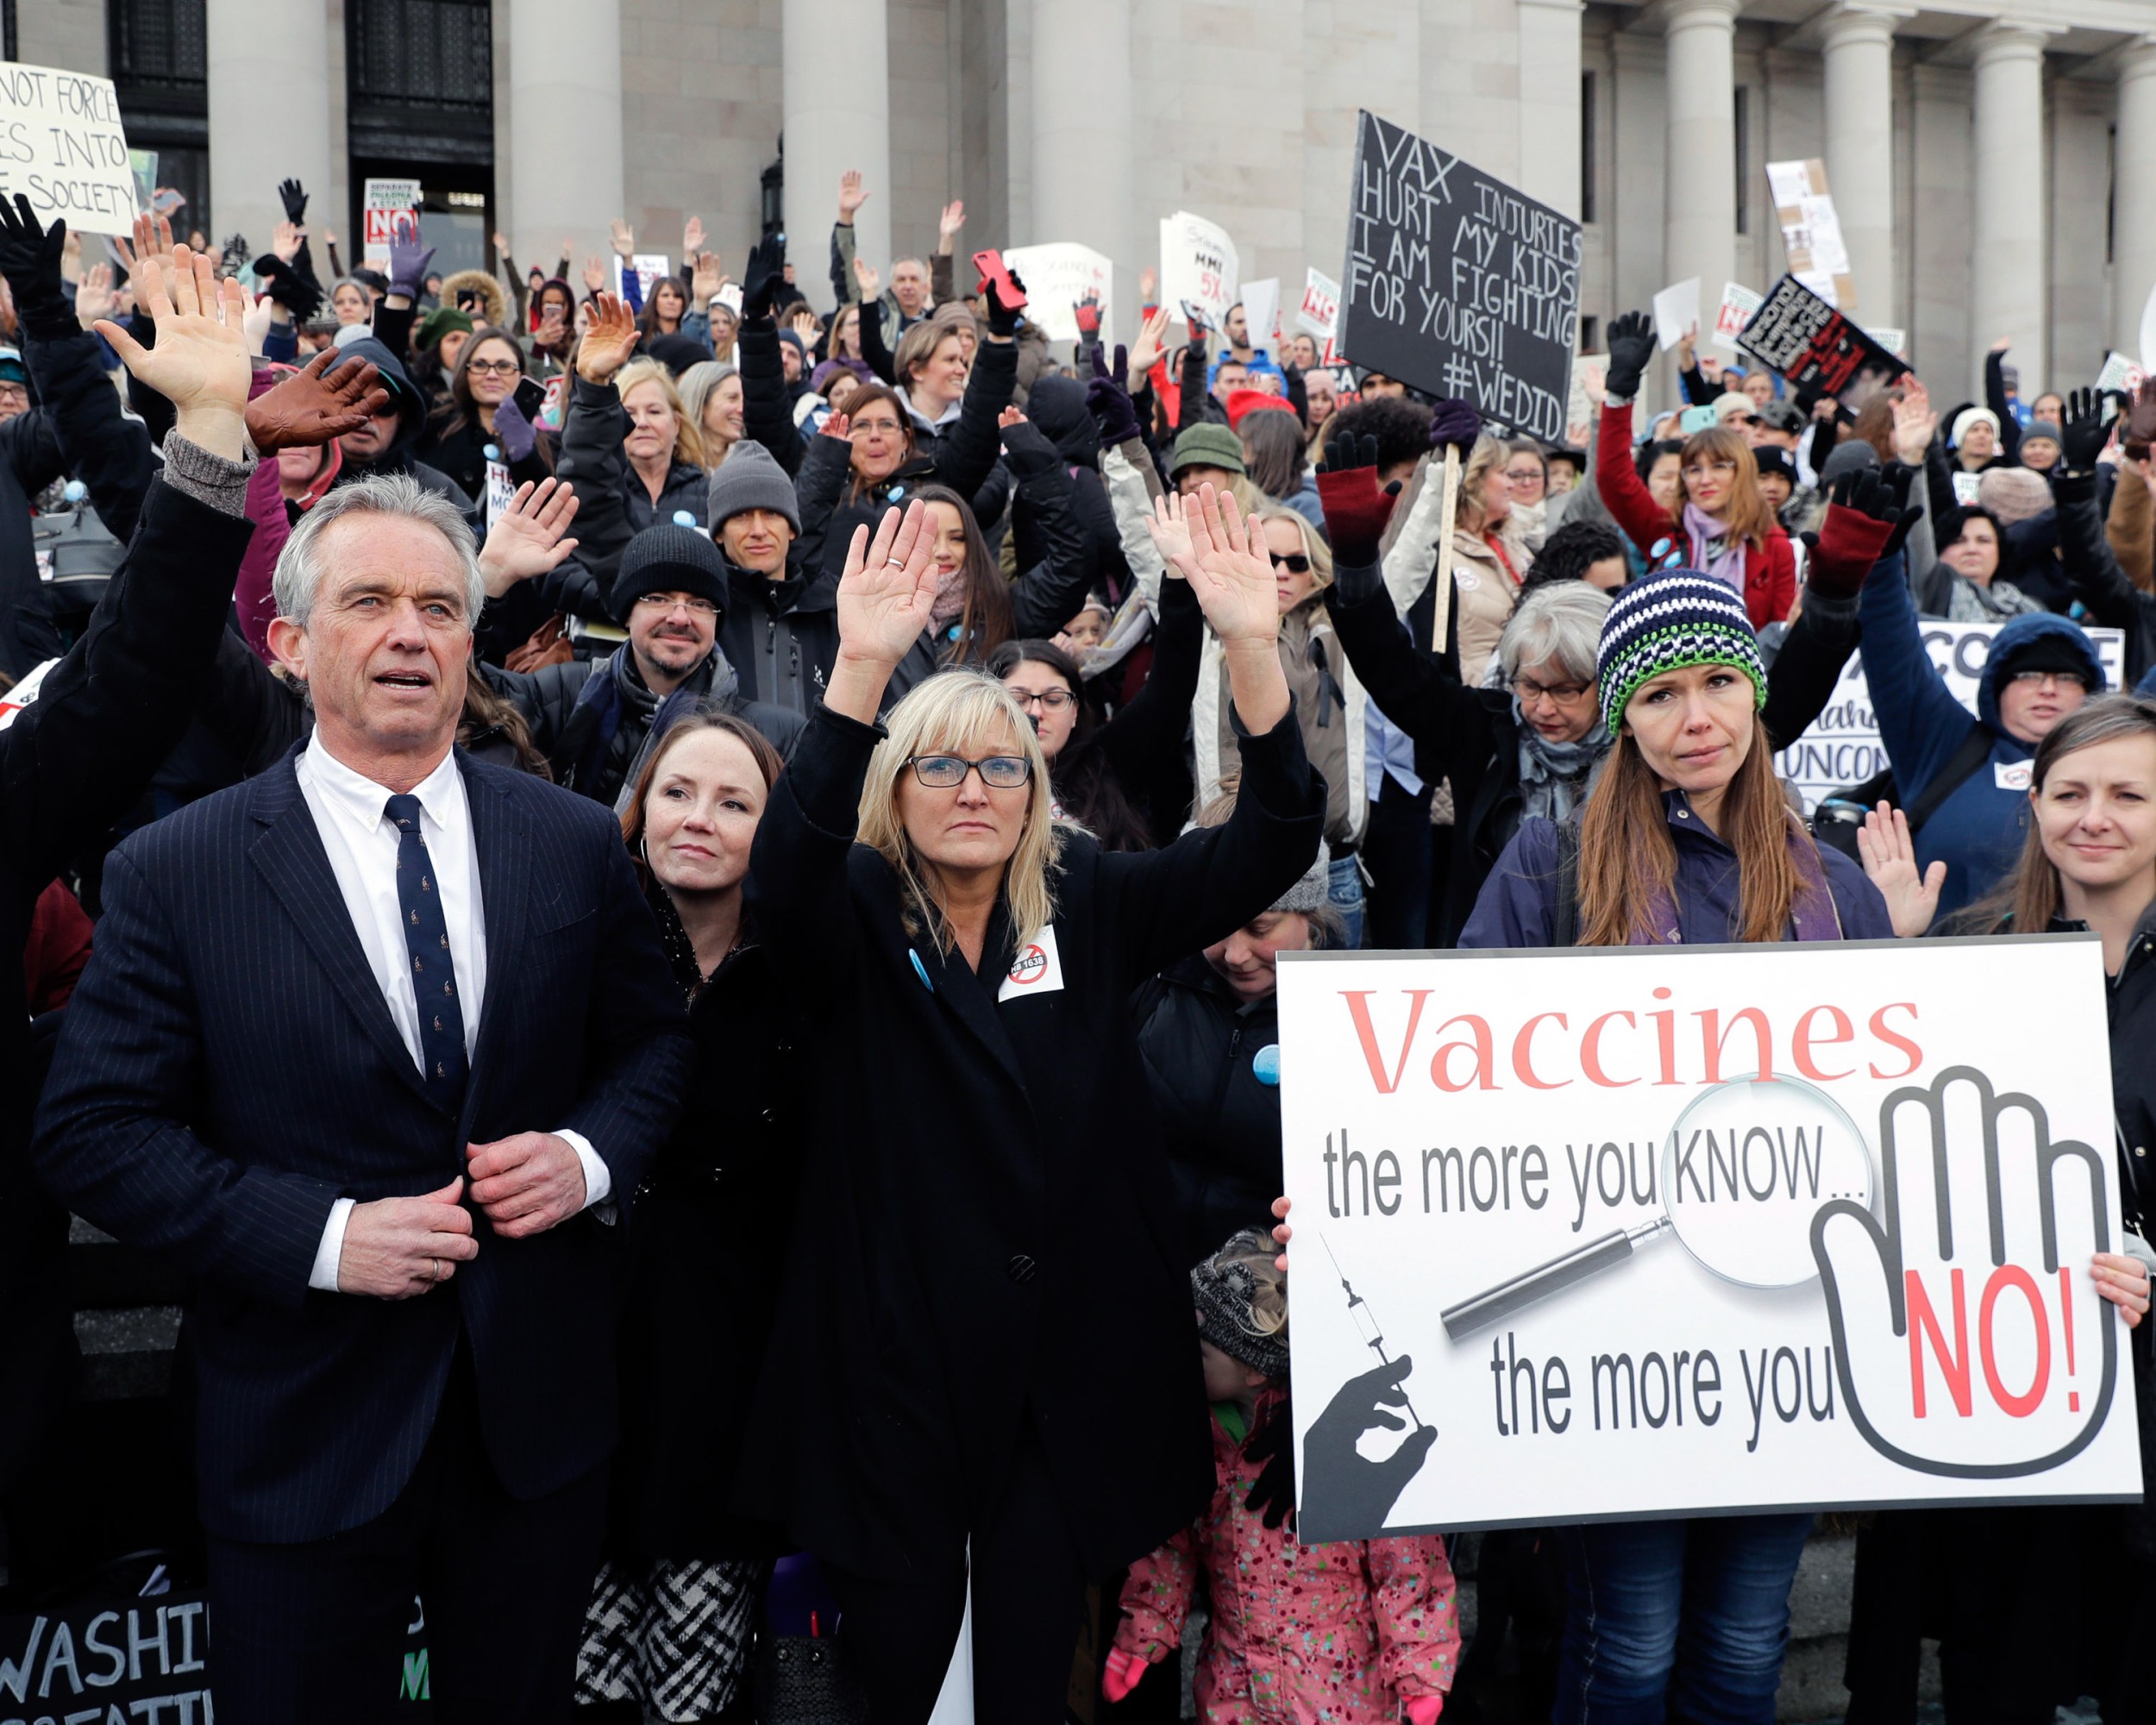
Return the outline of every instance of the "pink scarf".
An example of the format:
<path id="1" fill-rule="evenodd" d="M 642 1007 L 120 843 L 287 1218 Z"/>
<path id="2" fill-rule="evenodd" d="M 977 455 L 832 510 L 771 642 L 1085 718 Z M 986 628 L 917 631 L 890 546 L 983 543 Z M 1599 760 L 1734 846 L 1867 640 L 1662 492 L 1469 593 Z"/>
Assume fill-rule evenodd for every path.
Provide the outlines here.
<path id="1" fill-rule="evenodd" d="M 1724 537 L 1729 530 L 1688 500 L 1683 511 L 1683 523 L 1688 533 L 1694 567 L 1729 586 L 1741 599 L 1745 593 L 1745 543 L 1741 538 Z M 1716 542 L 1723 542 L 1723 548 L 1718 555 L 1710 549 Z"/>

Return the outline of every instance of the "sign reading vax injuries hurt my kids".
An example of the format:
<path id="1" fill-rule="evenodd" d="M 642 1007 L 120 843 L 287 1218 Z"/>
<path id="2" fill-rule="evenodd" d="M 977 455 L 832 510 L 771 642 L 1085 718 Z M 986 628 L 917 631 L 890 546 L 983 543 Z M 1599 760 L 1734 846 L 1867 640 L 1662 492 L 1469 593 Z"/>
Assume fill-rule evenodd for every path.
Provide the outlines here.
<path id="1" fill-rule="evenodd" d="M 2122 1238 L 2100 944 L 2092 936 L 2016 939 L 1292 957 L 1279 980 L 1286 1179 L 1292 1202 L 1292 1364 L 1300 1537 L 1307 1543 L 1470 1527 L 1887 1504 L 2134 1499 L 2141 1483 L 2127 1326 L 2096 1290 L 2090 1264 Z M 2042 1000 L 2037 1020 L 2000 1007 Z"/>
<path id="2" fill-rule="evenodd" d="M 1583 229 L 1580 224 L 1413 135 L 1363 110 L 1359 116 L 1350 197 L 1349 239 L 1337 344 L 1351 364 L 1398 379 L 1438 396 L 1463 399 L 1491 419 L 1549 442 L 1563 439 L 1576 329 Z"/>

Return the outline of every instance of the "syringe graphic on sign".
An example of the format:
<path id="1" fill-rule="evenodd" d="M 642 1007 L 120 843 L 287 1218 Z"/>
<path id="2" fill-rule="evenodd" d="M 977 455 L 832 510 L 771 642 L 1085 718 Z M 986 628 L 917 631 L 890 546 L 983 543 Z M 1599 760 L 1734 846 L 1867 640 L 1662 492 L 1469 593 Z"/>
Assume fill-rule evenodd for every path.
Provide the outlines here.
<path id="1" fill-rule="evenodd" d="M 1320 1243 L 1324 1245 L 1346 1298 L 1351 1316 L 1366 1345 L 1382 1364 L 1389 1365 L 1391 1361 L 1386 1349 L 1382 1329 L 1367 1302 L 1356 1294 L 1327 1241 L 1321 1233 Z M 1398 1392 L 1401 1402 L 1418 1427 L 1425 1424 L 1402 1388 Z"/>
<path id="2" fill-rule="evenodd" d="M 1823 1207 L 1838 1200 L 1870 1210 L 1875 1182 L 1871 1147 L 1845 1111 L 1826 1093 L 1802 1080 L 1752 1075 L 1709 1087 L 1683 1109 L 1664 1142 L 1657 1180 L 1663 1212 L 1645 1221 L 1608 1233 L 1444 1309 L 1440 1316 L 1449 1336 L 1457 1342 L 1621 1262 L 1664 1233 L 1673 1233 L 1703 1269 L 1733 1284 L 1765 1289 L 1791 1289 L 1818 1278 L 1819 1268 L 1810 1244 L 1813 1220 Z M 1622 1155 L 1613 1144 L 1589 1156 Z"/>

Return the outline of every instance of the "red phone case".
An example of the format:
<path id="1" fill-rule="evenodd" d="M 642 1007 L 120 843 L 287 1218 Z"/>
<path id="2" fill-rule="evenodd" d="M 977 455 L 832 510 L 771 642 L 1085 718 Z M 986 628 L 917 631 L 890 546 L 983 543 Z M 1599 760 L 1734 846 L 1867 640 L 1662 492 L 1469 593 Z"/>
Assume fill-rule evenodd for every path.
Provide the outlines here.
<path id="1" fill-rule="evenodd" d="M 995 283 L 999 298 L 1009 310 L 1022 310 L 1026 303 L 1025 296 L 1012 281 L 1000 253 L 994 250 L 984 250 L 975 254 L 974 260 L 976 270 L 982 277 Z"/>

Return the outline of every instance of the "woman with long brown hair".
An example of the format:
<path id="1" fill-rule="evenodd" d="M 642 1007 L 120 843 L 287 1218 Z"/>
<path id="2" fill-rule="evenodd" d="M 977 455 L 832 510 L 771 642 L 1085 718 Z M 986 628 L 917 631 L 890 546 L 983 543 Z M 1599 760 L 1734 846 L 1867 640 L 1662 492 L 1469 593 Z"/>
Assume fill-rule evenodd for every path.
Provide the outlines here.
<path id="1" fill-rule="evenodd" d="M 1633 401 L 1656 342 L 1651 321 L 1642 313 L 1629 313 L 1614 320 L 1609 334 L 1610 358 L 1596 456 L 1596 483 L 1612 517 L 1651 564 L 1657 543 L 1666 540 L 1686 564 L 1720 580 L 1739 595 L 1753 629 L 1788 618 L 1797 594 L 1794 549 L 1759 487 L 1757 463 L 1741 430 L 1721 426 L 1695 433 L 1683 442 L 1680 461 L 1680 492 L 1673 509 L 1658 505 L 1635 469 L 1632 457 Z"/>
<path id="2" fill-rule="evenodd" d="M 1728 585 L 1697 570 L 1671 570 L 1621 589 L 1601 628 L 1595 687 L 1612 748 L 1575 824 L 1526 819 L 1494 869 L 1458 944 L 1470 948 L 1811 941 L 1885 938 L 1895 932 L 1886 900 L 1851 861 L 1815 842 L 1785 803 L 1762 720 L 1767 684 L 1754 630 Z M 1671 1716 L 1771 1725 L 1786 1635 L 1789 1590 L 1813 1518 L 1802 1513 L 1596 1525 L 1564 1530 L 1570 1597 L 1553 1725 L 1602 1718 Z"/>

